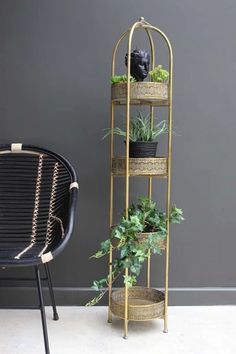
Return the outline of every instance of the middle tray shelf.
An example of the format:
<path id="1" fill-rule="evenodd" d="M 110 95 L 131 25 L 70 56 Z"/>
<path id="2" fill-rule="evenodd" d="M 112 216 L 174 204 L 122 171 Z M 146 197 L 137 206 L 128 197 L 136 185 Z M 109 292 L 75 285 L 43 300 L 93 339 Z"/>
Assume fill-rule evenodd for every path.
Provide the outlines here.
<path id="1" fill-rule="evenodd" d="M 129 158 L 129 176 L 150 176 L 162 178 L 166 178 L 168 174 L 168 159 L 164 157 L 157 157 L 153 158 Z M 126 158 L 123 156 L 116 157 L 112 158 L 112 175 L 119 177 L 124 177 L 126 172 Z"/>

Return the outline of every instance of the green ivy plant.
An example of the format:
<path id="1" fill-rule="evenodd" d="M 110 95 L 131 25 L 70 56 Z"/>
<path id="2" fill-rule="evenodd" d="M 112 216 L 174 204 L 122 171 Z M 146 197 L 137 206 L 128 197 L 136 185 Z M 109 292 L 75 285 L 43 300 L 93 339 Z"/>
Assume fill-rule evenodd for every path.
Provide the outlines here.
<path id="1" fill-rule="evenodd" d="M 169 76 L 169 72 L 167 70 L 163 69 L 162 65 L 158 65 L 158 66 L 153 69 L 153 70 L 149 72 L 149 75 L 151 79 L 153 82 L 157 82 L 166 83 L 168 80 Z"/>
<path id="2" fill-rule="evenodd" d="M 111 246 L 113 251 L 117 251 L 117 256 L 112 263 L 113 268 L 112 275 L 112 283 L 123 273 L 125 268 L 129 268 L 129 276 L 123 276 L 124 284 L 130 287 L 136 284 L 138 275 L 139 275 L 143 264 L 150 254 L 161 254 L 160 241 L 165 240 L 167 233 L 167 219 L 166 214 L 158 209 L 156 203 L 144 197 L 140 197 L 137 204 L 131 204 L 128 210 L 128 217 L 122 216 L 120 223 L 111 228 L 110 238 L 100 243 L 100 248 L 91 258 L 99 259 L 109 254 Z M 105 278 L 93 281 L 92 288 L 100 293 L 92 299 L 86 306 L 91 306 L 97 304 L 108 290 L 107 287 L 109 283 L 109 274 Z M 169 222 L 179 224 L 184 220 L 182 210 L 173 205 L 170 214 Z M 139 233 L 149 233 L 149 235 L 140 241 L 138 237 Z"/>
<path id="3" fill-rule="evenodd" d="M 160 135 L 168 133 L 168 127 L 167 122 L 168 121 L 164 120 L 156 124 L 152 127 L 151 127 L 150 123 L 150 119 L 148 116 L 144 116 L 141 112 L 138 112 L 137 116 L 131 118 L 130 127 L 129 137 L 129 141 L 134 142 L 143 142 L 154 141 Z M 113 134 L 121 136 L 126 138 L 126 131 L 118 127 L 113 128 L 115 129 L 106 129 L 107 131 L 103 138 L 105 138 L 111 134 L 113 131 Z"/>
<path id="4" fill-rule="evenodd" d="M 114 84 L 127 82 L 127 75 L 114 75 L 116 76 L 112 76 L 111 79 L 111 84 Z M 136 82 L 136 81 L 131 75 L 130 78 L 130 82 Z"/>

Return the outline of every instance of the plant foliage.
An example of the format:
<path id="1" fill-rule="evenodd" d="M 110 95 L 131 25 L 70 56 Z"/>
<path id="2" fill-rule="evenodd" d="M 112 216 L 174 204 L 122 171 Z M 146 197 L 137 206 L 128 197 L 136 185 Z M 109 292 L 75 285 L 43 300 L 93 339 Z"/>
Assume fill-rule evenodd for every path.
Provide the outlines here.
<path id="1" fill-rule="evenodd" d="M 161 254 L 160 241 L 165 240 L 167 233 L 167 218 L 165 213 L 159 210 L 155 202 L 149 200 L 148 198 L 140 197 L 137 204 L 131 204 L 128 211 L 128 217 L 122 216 L 120 223 L 111 228 L 110 238 L 104 241 L 100 245 L 100 249 L 90 258 L 100 258 L 109 254 L 110 248 L 117 251 L 117 256 L 113 261 L 112 282 L 114 282 L 123 272 L 125 268 L 129 268 L 129 276 L 124 276 L 124 284 L 127 284 L 129 287 L 135 285 L 137 278 L 140 273 L 143 264 L 150 254 Z M 100 293 L 86 305 L 88 306 L 96 305 L 107 291 L 108 290 L 103 288 L 109 285 L 109 275 L 104 278 L 94 281 L 92 288 Z M 182 210 L 173 205 L 170 214 L 170 222 L 179 224 L 184 220 Z M 140 241 L 138 237 L 139 233 L 149 233 L 149 235 Z"/>
<path id="2" fill-rule="evenodd" d="M 159 82 L 166 83 L 168 80 L 169 76 L 169 72 L 167 70 L 163 69 L 162 65 L 158 65 L 158 66 L 153 69 L 153 70 L 149 72 L 149 75 L 152 81 L 155 82 Z"/>
<path id="3" fill-rule="evenodd" d="M 127 75 L 114 75 L 116 76 L 112 76 L 111 79 L 111 84 L 113 84 L 127 82 Z M 130 82 L 136 82 L 136 81 L 131 75 L 130 80 Z"/>
<path id="4" fill-rule="evenodd" d="M 132 118 L 130 124 L 129 141 L 134 142 L 142 142 L 153 141 L 160 135 L 168 133 L 168 129 L 167 122 L 168 121 L 164 120 L 156 124 L 152 127 L 150 123 L 150 119 L 147 115 L 146 117 L 140 112 L 138 112 L 137 116 Z M 103 138 L 107 137 L 109 135 L 113 132 L 116 135 L 122 136 L 126 138 L 126 131 L 118 127 L 113 128 L 115 129 L 106 129 L 107 131 Z"/>

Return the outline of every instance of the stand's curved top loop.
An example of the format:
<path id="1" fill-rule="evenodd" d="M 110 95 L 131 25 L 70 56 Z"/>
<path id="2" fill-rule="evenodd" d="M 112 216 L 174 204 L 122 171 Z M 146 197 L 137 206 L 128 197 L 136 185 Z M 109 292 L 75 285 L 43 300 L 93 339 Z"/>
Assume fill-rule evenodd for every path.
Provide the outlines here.
<path id="1" fill-rule="evenodd" d="M 151 31 L 157 32 L 164 40 L 167 46 L 169 54 L 169 70 L 170 72 L 173 64 L 173 56 L 172 47 L 168 37 L 167 36 L 163 31 L 147 22 L 143 17 L 140 17 L 139 21 L 135 22 L 129 29 L 122 34 L 116 43 L 114 49 L 113 48 L 112 61 L 112 66 L 111 75 L 114 76 L 115 74 L 116 59 L 117 51 L 122 41 L 128 36 L 129 36 L 128 42 L 130 38 L 131 32 L 133 37 L 133 32 L 137 29 L 144 29 L 147 33 L 151 49 L 152 62 L 153 68 L 155 65 L 155 49 L 154 42 L 152 36 Z M 131 39 L 130 44 L 132 44 L 132 37 Z"/>

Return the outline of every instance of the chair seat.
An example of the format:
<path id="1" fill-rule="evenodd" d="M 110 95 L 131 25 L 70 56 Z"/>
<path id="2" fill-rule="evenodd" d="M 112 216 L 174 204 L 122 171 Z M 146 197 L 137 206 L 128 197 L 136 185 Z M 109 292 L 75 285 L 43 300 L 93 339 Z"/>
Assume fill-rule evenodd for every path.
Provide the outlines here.
<path id="1" fill-rule="evenodd" d="M 29 250 L 20 257 L 20 259 L 15 258 L 21 251 L 30 245 L 30 243 L 28 242 L 16 242 L 11 244 L 7 243 L 0 243 L 0 266 L 9 266 L 28 265 L 26 266 L 40 264 L 42 259 L 38 256 L 44 247 L 44 244 L 36 244 L 32 246 Z M 49 250 L 47 249 L 48 250 L 44 252 L 46 253 Z"/>

